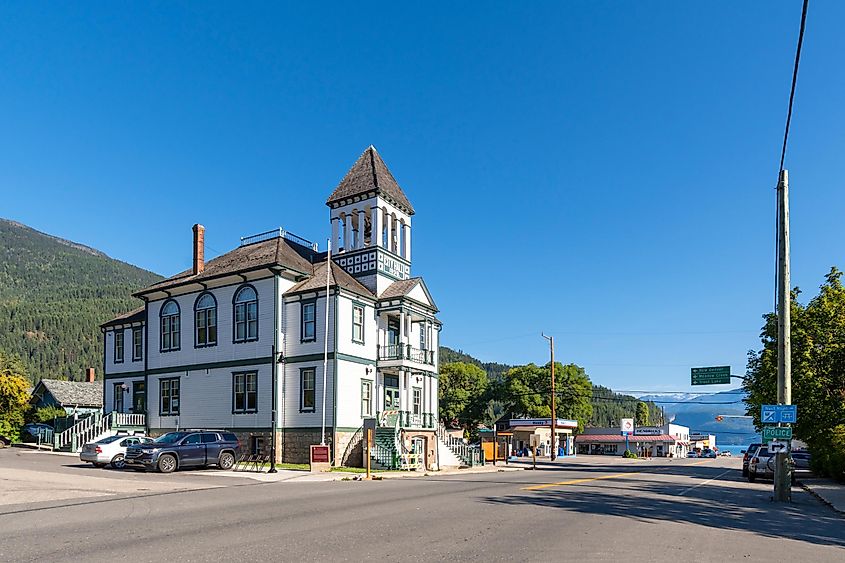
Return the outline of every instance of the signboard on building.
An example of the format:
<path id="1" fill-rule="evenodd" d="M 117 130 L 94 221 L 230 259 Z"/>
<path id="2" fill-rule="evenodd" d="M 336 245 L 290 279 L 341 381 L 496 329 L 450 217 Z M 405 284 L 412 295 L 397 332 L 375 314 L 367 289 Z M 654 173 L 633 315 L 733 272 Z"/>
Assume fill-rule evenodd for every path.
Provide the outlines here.
<path id="1" fill-rule="evenodd" d="M 789 423 L 793 423 L 797 422 L 797 405 L 761 405 L 761 422 L 765 424 Z"/>
<path id="2" fill-rule="evenodd" d="M 715 366 L 711 367 L 705 367 L 691 368 L 691 385 L 703 385 L 726 384 L 730 384 L 730 374 L 731 370 L 730 366 Z"/>
<path id="3" fill-rule="evenodd" d="M 634 435 L 641 436 L 648 436 L 663 435 L 663 430 L 658 427 L 636 427 L 634 431 Z"/>
<path id="4" fill-rule="evenodd" d="M 621 418 L 620 430 L 622 434 L 632 434 L 634 431 L 634 418 Z"/>
<path id="5" fill-rule="evenodd" d="M 763 428 L 762 436 L 764 443 L 772 440 L 791 440 L 793 435 L 792 431 L 792 427 L 781 427 L 769 426 Z"/>

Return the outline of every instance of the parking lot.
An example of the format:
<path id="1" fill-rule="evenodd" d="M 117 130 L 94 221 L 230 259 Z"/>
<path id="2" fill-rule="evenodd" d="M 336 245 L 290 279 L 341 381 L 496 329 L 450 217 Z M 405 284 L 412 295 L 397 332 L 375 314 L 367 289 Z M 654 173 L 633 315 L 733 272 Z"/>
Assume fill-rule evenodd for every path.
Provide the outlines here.
<path id="1" fill-rule="evenodd" d="M 60 505 L 65 505 L 101 499 L 224 487 L 251 484 L 256 482 L 230 472 L 222 472 L 216 469 L 186 470 L 167 475 L 95 468 L 90 464 L 81 462 L 77 455 L 64 455 L 19 448 L 2 448 L 0 452 L 0 514 Z"/>

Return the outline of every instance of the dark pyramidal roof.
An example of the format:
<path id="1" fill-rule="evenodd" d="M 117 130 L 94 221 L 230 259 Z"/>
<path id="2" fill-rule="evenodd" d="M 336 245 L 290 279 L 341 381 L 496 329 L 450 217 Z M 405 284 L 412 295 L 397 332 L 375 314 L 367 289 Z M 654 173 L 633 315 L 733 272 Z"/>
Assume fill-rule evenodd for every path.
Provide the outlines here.
<path id="1" fill-rule="evenodd" d="M 373 145 L 371 145 L 363 153 L 347 173 L 327 201 L 328 205 L 356 196 L 374 192 L 388 200 L 410 215 L 414 215 L 414 210 L 411 204 Z"/>

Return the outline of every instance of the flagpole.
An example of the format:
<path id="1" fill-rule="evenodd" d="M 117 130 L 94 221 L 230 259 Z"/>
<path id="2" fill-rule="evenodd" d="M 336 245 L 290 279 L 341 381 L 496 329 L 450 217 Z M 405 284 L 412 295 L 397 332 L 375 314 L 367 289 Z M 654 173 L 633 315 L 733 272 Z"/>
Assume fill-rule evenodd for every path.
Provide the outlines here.
<path id="1" fill-rule="evenodd" d="M 321 405 L 322 411 L 321 436 L 321 445 L 326 445 L 325 436 L 326 412 L 326 390 L 327 376 L 328 354 L 329 315 L 329 305 L 330 301 L 329 297 L 330 285 L 331 261 L 331 240 L 328 240 L 328 249 L 326 273 L 325 324 L 324 345 L 323 380 L 322 383 L 322 401 Z"/>

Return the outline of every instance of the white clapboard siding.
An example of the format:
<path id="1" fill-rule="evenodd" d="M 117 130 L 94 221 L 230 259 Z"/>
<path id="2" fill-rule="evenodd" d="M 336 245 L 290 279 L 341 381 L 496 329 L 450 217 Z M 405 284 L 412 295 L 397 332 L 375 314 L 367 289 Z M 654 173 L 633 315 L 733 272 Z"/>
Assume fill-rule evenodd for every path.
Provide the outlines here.
<path id="1" fill-rule="evenodd" d="M 160 352 L 160 309 L 167 300 L 152 301 L 149 305 L 149 365 L 150 369 L 269 357 L 274 343 L 274 281 L 272 277 L 250 282 L 258 294 L 258 341 L 233 343 L 234 294 L 243 284 L 230 285 L 209 290 L 215 297 L 217 302 L 217 345 L 205 347 L 195 347 L 195 319 L 194 308 L 197 298 L 201 295 L 202 291 L 173 297 L 180 307 L 181 321 L 181 345 L 178 351 Z"/>
<path id="2" fill-rule="evenodd" d="M 149 377 L 147 394 L 148 406 L 148 419 L 151 430 L 159 428 L 171 429 L 176 428 L 269 428 L 271 423 L 271 364 L 266 364 L 240 367 L 193 370 L 154 375 Z M 233 404 L 233 372 L 246 372 L 253 371 L 258 372 L 258 413 L 235 414 L 232 412 Z M 160 379 L 178 377 L 180 382 L 180 411 L 178 416 L 160 416 Z"/>

